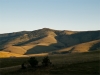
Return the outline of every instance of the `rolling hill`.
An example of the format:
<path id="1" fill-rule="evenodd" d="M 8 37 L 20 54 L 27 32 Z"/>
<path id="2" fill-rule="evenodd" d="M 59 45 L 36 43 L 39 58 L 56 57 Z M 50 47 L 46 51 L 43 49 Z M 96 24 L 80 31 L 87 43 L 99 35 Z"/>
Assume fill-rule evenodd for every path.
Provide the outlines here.
<path id="1" fill-rule="evenodd" d="M 26 54 L 30 54 L 47 53 L 70 53 L 81 52 L 85 52 L 92 51 L 100 49 L 100 30 L 94 31 L 77 31 L 61 30 L 57 30 L 46 28 L 41 29 L 32 31 L 25 31 L 10 33 L 0 34 L 0 51 L 2 51 L 12 53 L 21 54 L 21 55 Z"/>

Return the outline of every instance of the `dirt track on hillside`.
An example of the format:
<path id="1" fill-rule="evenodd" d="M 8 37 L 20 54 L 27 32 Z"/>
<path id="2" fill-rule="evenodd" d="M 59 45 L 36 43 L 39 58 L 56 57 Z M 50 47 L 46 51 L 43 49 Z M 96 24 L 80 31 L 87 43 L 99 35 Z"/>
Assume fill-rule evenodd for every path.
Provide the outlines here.
<path id="1" fill-rule="evenodd" d="M 21 65 L 17 65 L 19 66 L 14 66 L 10 67 L 0 68 L 0 73 L 9 72 L 15 71 L 21 68 Z"/>

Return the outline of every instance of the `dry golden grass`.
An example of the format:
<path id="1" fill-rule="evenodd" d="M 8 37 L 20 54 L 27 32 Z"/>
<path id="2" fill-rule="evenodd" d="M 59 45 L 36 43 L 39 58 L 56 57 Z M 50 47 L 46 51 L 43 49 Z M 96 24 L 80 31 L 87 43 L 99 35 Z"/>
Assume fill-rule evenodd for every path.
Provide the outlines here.
<path id="1" fill-rule="evenodd" d="M 4 39 L 0 41 L 0 47 L 1 51 L 6 51 L 19 54 L 24 54 L 28 53 L 28 52 L 32 54 L 33 53 L 41 53 L 48 52 L 52 51 L 59 50 L 58 52 L 68 51 L 71 50 L 70 52 L 87 52 L 93 44 L 93 43 L 97 43 L 95 42 L 89 42 L 97 39 L 99 39 L 100 41 L 99 33 L 100 35 L 100 31 L 84 31 L 80 32 L 78 31 L 62 30 L 57 30 L 46 28 L 42 28 L 44 29 L 41 29 L 33 31 L 28 31 L 30 32 L 24 31 L 26 32 L 11 33 L 10 35 L 8 34 L 4 35 L 6 34 L 1 35 L 0 39 Z M 62 49 L 63 48 L 65 49 Z"/>
<path id="2" fill-rule="evenodd" d="M 76 45 L 66 48 L 56 51 L 59 52 L 63 52 L 70 51 L 71 53 L 80 52 L 88 52 L 91 47 L 95 44 L 100 42 L 100 40 L 96 40 L 94 41 L 88 42 Z"/>
<path id="3" fill-rule="evenodd" d="M 27 51 L 25 49 L 19 46 L 10 46 L 5 49 L 3 50 L 6 51 L 19 54 L 23 54 Z"/>
<path id="4" fill-rule="evenodd" d="M 38 56 L 48 56 L 50 54 L 48 53 L 42 53 L 38 54 L 28 54 L 27 56 L 31 57 Z"/>
<path id="5" fill-rule="evenodd" d="M 0 58 L 4 58 L 13 57 L 11 58 L 16 57 L 27 57 L 40 56 L 45 56 L 49 55 L 49 53 L 45 53 L 33 54 L 23 55 L 14 53 L 2 51 L 0 51 Z"/>
<path id="6" fill-rule="evenodd" d="M 10 46 L 3 50 L 6 51 L 11 52 L 12 53 L 23 54 L 27 53 L 25 54 L 29 54 L 32 53 L 30 54 L 34 53 L 38 53 L 49 52 L 55 50 L 56 48 L 52 46 L 50 46 L 50 44 L 54 44 L 57 43 L 56 39 L 55 38 L 51 36 L 48 36 L 44 38 L 37 41 L 35 41 L 39 43 L 35 44 L 31 44 L 33 43 L 22 46 Z M 94 41 L 88 42 L 76 45 L 66 48 L 59 50 L 56 51 L 60 53 L 63 52 L 70 51 L 71 53 L 80 52 L 88 52 L 91 47 L 95 44 L 99 42 L 100 42 L 100 40 L 96 40 Z M 59 42 L 58 45 L 61 45 Z"/>
<path id="7" fill-rule="evenodd" d="M 25 55 L 18 54 L 9 52 L 0 51 L 0 58 L 13 57 L 24 57 Z"/>
<path id="8" fill-rule="evenodd" d="M 30 50 L 30 49 L 36 50 L 37 49 L 38 52 L 40 50 L 40 51 L 44 49 L 47 50 L 48 49 L 48 50 L 53 50 L 53 49 L 56 49 L 54 47 L 51 47 L 51 46 L 47 48 L 47 46 L 51 45 L 51 44 L 54 44 L 57 43 L 57 40 L 54 38 L 54 35 L 49 35 L 50 36 L 45 37 L 36 41 L 33 41 L 29 43 L 22 46 L 9 46 L 5 48 L 4 51 L 12 52 L 12 53 L 23 54 L 27 53 L 27 50 Z M 35 48 L 36 47 L 38 46 L 38 48 Z M 43 47 L 40 47 L 40 46 L 43 46 Z M 40 47 L 40 48 L 39 47 Z M 34 48 L 35 48 L 35 49 Z M 48 48 L 49 48 L 49 49 Z"/>
<path id="9" fill-rule="evenodd" d="M 57 41 L 54 37 L 53 35 L 49 35 L 41 39 L 34 41 L 31 42 L 25 45 L 33 45 L 31 44 L 38 45 L 43 45 L 47 46 L 54 43 L 57 43 Z"/>
<path id="10" fill-rule="evenodd" d="M 71 51 L 74 52 L 88 52 L 93 45 L 99 42 L 100 42 L 100 40 L 95 40 L 97 41 L 93 41 L 85 43 L 80 44 L 76 46 L 74 46 L 74 50 Z"/>
<path id="11" fill-rule="evenodd" d="M 21 54 L 25 54 L 27 51 L 28 50 L 36 46 L 37 45 L 27 45 L 23 46 L 10 46 L 4 49 L 4 51 L 10 52 L 13 53 Z"/>

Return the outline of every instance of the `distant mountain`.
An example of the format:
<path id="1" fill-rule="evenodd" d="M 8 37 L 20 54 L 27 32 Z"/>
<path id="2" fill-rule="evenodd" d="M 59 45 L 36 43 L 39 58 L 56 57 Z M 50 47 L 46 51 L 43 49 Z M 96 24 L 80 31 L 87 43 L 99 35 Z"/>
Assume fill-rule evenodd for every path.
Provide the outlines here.
<path id="1" fill-rule="evenodd" d="M 28 31 L 16 32 L 12 33 L 0 34 L 0 51 L 4 51 L 12 53 L 23 54 L 28 54 L 45 53 L 70 53 L 81 52 L 85 52 L 92 51 L 100 49 L 100 30 L 94 31 L 75 31 L 61 30 L 57 30 L 46 28 L 42 28 L 44 29 L 41 29 L 33 31 Z"/>

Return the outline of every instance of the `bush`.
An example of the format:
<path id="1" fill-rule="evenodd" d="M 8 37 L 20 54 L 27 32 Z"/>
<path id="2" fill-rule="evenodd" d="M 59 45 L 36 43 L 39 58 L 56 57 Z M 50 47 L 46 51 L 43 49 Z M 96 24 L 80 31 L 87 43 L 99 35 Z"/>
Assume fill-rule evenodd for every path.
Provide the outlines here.
<path id="1" fill-rule="evenodd" d="M 48 66 L 52 64 L 50 61 L 49 57 L 47 56 L 43 58 L 42 65 L 44 66 Z"/>
<path id="2" fill-rule="evenodd" d="M 38 62 L 36 58 L 35 57 L 31 57 L 28 61 L 29 63 L 32 67 L 36 67 L 38 64 Z"/>
<path id="3" fill-rule="evenodd" d="M 22 63 L 21 66 L 22 69 L 26 69 L 25 64 L 26 63 Z"/>

